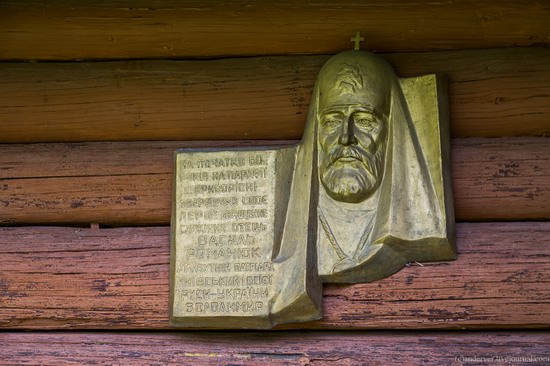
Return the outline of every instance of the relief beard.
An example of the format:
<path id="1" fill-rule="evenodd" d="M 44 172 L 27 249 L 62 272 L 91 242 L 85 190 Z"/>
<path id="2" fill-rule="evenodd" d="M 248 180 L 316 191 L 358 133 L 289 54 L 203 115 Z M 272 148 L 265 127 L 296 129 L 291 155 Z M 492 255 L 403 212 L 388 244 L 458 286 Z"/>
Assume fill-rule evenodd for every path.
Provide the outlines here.
<path id="1" fill-rule="evenodd" d="M 342 148 L 331 154 L 334 158 L 330 159 L 331 163 L 321 172 L 321 181 L 327 192 L 332 198 L 341 201 L 351 203 L 357 203 L 361 202 L 372 195 L 377 188 L 380 182 L 380 175 L 383 159 L 383 149 L 378 149 L 374 155 L 364 152 L 362 154 L 349 148 Z"/>

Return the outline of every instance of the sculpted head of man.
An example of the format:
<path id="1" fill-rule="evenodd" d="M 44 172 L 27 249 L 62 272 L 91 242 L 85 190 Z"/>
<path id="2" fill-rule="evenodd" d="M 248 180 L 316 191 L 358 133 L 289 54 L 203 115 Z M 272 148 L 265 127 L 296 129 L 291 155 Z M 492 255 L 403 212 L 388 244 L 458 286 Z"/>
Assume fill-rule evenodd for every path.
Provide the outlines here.
<path id="1" fill-rule="evenodd" d="M 382 180 L 389 119 L 391 90 L 395 76 L 391 67 L 381 58 L 371 53 L 359 51 L 350 51 L 339 54 L 328 61 L 319 73 L 318 136 L 319 160 L 319 173 L 321 182 L 327 194 L 335 200 L 350 203 L 359 203 L 372 196 L 379 186 Z"/>

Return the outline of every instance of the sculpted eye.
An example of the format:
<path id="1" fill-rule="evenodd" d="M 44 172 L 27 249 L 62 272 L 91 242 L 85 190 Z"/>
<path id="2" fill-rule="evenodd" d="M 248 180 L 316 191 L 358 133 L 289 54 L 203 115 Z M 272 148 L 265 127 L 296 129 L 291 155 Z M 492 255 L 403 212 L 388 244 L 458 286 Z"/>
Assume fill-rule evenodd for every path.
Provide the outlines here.
<path id="1" fill-rule="evenodd" d="M 354 120 L 356 125 L 359 127 L 364 128 L 371 128 L 375 125 L 375 121 L 371 118 L 358 118 Z"/>
<path id="2" fill-rule="evenodd" d="M 335 116 L 330 116 L 332 117 L 326 117 L 322 119 L 322 126 L 326 129 L 334 129 L 338 127 L 340 125 L 341 121 L 340 119 Z"/>
<path id="3" fill-rule="evenodd" d="M 359 119 L 357 119 L 356 118 L 355 123 L 360 126 L 364 126 L 366 127 L 372 124 L 374 122 L 371 119 L 363 118 Z"/>
<path id="4" fill-rule="evenodd" d="M 362 113 L 360 114 L 356 114 L 354 118 L 354 122 L 357 127 L 363 129 L 367 130 L 371 130 L 375 128 L 379 123 L 375 118 L 373 115 L 369 114 Z"/>

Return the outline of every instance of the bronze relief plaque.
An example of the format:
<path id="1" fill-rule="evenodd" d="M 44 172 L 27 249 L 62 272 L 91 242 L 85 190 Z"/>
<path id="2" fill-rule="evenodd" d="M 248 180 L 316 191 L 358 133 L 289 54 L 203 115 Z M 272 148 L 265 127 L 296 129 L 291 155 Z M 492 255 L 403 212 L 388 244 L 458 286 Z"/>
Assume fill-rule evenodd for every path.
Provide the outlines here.
<path id="1" fill-rule="evenodd" d="M 456 255 L 450 170 L 448 117 L 445 79 L 438 75 L 401 79 L 384 59 L 372 53 L 355 50 L 333 56 L 321 69 L 315 84 L 302 141 L 296 146 L 260 149 L 189 149 L 176 152 L 172 228 L 170 320 L 175 326 L 226 328 L 269 328 L 276 324 L 314 320 L 320 317 L 322 282 L 354 283 L 375 281 L 393 274 L 410 262 L 452 260 Z"/>

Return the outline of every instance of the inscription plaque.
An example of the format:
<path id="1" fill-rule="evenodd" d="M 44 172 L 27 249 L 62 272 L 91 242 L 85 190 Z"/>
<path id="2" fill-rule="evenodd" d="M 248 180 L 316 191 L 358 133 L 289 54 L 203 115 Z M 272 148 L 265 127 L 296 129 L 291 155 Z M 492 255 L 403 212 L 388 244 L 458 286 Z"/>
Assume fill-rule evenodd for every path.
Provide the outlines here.
<path id="1" fill-rule="evenodd" d="M 284 261 L 276 260 L 276 241 L 281 241 L 280 234 L 288 194 L 290 169 L 293 165 L 294 148 L 256 150 L 240 149 L 220 151 L 191 149 L 177 151 L 175 157 L 175 175 L 172 232 L 171 320 L 174 325 L 204 327 L 269 328 L 277 323 L 289 321 L 297 317 L 307 320 L 319 319 L 320 294 L 315 294 L 311 299 L 306 293 L 306 282 L 297 281 L 292 286 L 301 286 L 305 296 L 297 303 L 285 303 L 282 286 L 287 286 L 285 279 L 285 267 L 289 266 L 305 279 L 308 270 L 315 271 L 315 263 L 307 266 L 307 252 Z M 308 286 L 320 287 L 314 283 L 316 276 L 310 276 L 314 279 Z M 292 314 L 294 308 L 300 308 L 300 313 Z M 304 260 L 301 266 L 293 262 Z"/>
<path id="2" fill-rule="evenodd" d="M 374 281 L 395 273 L 409 262 L 451 260 L 457 256 L 454 241 L 454 221 L 449 160 L 449 133 L 445 77 L 433 75 L 404 79 L 398 77 L 392 67 L 381 57 L 358 49 L 361 38 L 358 33 L 354 39 L 355 50 L 340 53 L 328 60 L 319 73 L 314 87 L 303 137 L 299 145 L 279 148 L 235 149 L 187 149 L 176 152 L 172 228 L 171 277 L 171 323 L 177 326 L 223 328 L 268 328 L 281 323 L 307 321 L 320 318 L 322 282 L 353 283 Z"/>

